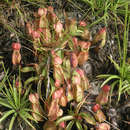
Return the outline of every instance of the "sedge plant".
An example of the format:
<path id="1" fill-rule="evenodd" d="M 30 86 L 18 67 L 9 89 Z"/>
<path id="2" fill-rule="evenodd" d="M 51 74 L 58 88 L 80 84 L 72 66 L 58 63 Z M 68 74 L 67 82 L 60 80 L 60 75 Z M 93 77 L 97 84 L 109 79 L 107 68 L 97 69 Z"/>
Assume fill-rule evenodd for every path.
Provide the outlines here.
<path id="1" fill-rule="evenodd" d="M 125 5 L 130 4 L 130 1 L 128 0 L 105 0 L 107 1 L 101 0 L 83 0 L 79 1 L 77 0 L 77 2 L 81 2 L 85 3 L 86 6 L 87 4 L 87 9 L 85 9 L 85 10 L 79 7 L 78 4 L 77 4 L 72 0 L 68 0 L 71 4 L 83 12 L 84 14 L 82 18 L 82 19 L 86 17 L 86 16 L 88 17 L 93 16 L 97 18 L 98 19 L 88 26 L 90 27 L 101 22 L 105 24 L 107 27 L 108 22 L 110 19 L 113 20 L 113 18 L 118 18 L 121 23 L 122 23 L 122 20 L 120 18 L 121 15 L 125 16 Z M 130 14 L 130 12 L 128 9 L 128 14 Z M 89 16 L 88 15 L 89 13 Z"/>
<path id="2" fill-rule="evenodd" d="M 11 83 L 9 79 L 8 69 L 7 72 L 4 66 L 4 63 L 2 63 L 2 65 L 4 69 L 5 75 L 4 77 L 0 83 L 0 105 L 7 110 L 3 112 L 1 117 L 0 118 L 0 122 L 4 121 L 5 120 L 9 117 L 10 118 L 9 129 L 10 130 L 14 129 L 13 128 L 13 126 L 16 120 L 17 120 L 20 122 L 18 123 L 23 122 L 27 123 L 30 127 L 35 128 L 31 122 L 31 120 L 37 122 L 32 116 L 30 113 L 33 110 L 29 109 L 30 105 L 30 103 L 28 99 L 28 95 L 30 91 L 31 86 L 27 86 L 29 87 L 23 92 L 22 91 L 20 80 L 20 75 L 17 83 L 14 77 L 13 83 L 12 81 Z"/>
<path id="3" fill-rule="evenodd" d="M 120 62 L 119 64 L 114 61 L 111 57 L 109 57 L 111 61 L 114 65 L 115 68 L 118 72 L 118 74 L 105 74 L 99 75 L 96 77 L 101 78 L 105 78 L 105 80 L 102 84 L 101 87 L 103 86 L 110 81 L 112 81 L 111 86 L 110 96 L 110 100 L 111 100 L 111 96 L 114 89 L 116 86 L 118 89 L 118 101 L 120 100 L 121 96 L 121 94 L 126 93 L 129 95 L 130 95 L 130 63 L 129 65 L 126 61 L 127 55 L 128 37 L 129 27 L 130 20 L 130 16 L 128 16 L 128 3 L 125 8 L 126 8 L 125 20 L 124 29 L 124 35 L 123 44 L 123 48 L 121 51 L 121 47 L 119 37 L 117 32 L 117 36 L 119 49 L 120 58 Z"/>
<path id="4" fill-rule="evenodd" d="M 115 0 L 117 1 L 111 0 L 105 0 L 107 1 L 101 0 L 96 1 L 94 0 L 81 0 L 83 1 L 87 4 L 88 4 L 91 9 L 95 15 L 96 12 L 99 16 L 100 13 L 103 13 L 108 7 L 108 11 L 113 11 L 115 13 L 124 13 L 125 16 L 124 9 L 125 8 L 120 8 L 125 6 L 123 5 L 130 4 L 130 1 L 128 0 Z M 98 10 L 97 12 L 95 11 Z"/>

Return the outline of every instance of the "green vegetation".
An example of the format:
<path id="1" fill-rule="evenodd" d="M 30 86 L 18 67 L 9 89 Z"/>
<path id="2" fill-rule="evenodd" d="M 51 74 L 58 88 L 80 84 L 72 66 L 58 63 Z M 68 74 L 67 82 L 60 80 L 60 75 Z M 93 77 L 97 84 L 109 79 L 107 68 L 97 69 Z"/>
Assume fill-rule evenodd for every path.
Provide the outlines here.
<path id="1" fill-rule="evenodd" d="M 125 93 L 127 92 L 130 96 L 130 63 L 129 65 L 126 61 L 128 60 L 126 60 L 127 54 L 128 41 L 129 29 L 130 20 L 130 16 L 128 16 L 128 5 L 126 5 L 125 23 L 124 37 L 123 42 L 123 51 L 121 48 L 119 36 L 117 31 L 117 35 L 118 45 L 120 57 L 119 61 L 120 59 L 120 64 L 118 64 L 110 57 L 109 57 L 111 61 L 114 65 L 116 70 L 118 71 L 118 76 L 117 74 L 113 75 L 115 74 L 106 74 L 97 76 L 97 77 L 102 78 L 106 78 L 106 79 L 101 86 L 101 87 L 105 84 L 112 80 L 111 87 L 111 96 L 112 94 L 112 93 L 115 87 L 119 88 L 118 89 L 118 102 L 120 99 L 121 94 Z"/>
<path id="2" fill-rule="evenodd" d="M 82 15 L 77 21 L 76 18 L 69 17 L 63 5 L 63 13 L 64 19 L 63 21 L 58 17 L 59 13 L 52 5 L 62 6 L 57 1 L 53 2 L 41 0 L 21 0 L 21 2 L 13 0 L 5 0 L 0 3 L 0 25 L 7 30 L 4 33 L 8 30 L 10 36 L 6 35 L 11 39 L 12 49 L 5 50 L 7 51 L 5 52 L 12 51 L 12 56 L 8 55 L 10 59 L 12 58 L 12 65 L 5 67 L 6 61 L 4 55 L 1 56 L 1 51 L 0 54 L 0 70 L 4 74 L 3 78 L 0 72 L 0 107 L 2 107 L 2 113 L 0 117 L 0 123 L 8 118 L 10 119 L 9 130 L 12 130 L 16 120 L 20 125 L 23 122 L 34 129 L 37 128 L 37 124 L 43 125 L 43 129 L 48 130 L 63 130 L 65 129 L 70 130 L 75 127 L 79 130 L 88 130 L 90 125 L 97 130 L 97 126 L 104 124 L 109 128 L 111 126 L 118 129 L 118 127 L 108 122 L 111 121 L 105 111 L 109 110 L 108 99 L 112 102 L 113 98 L 113 94 L 118 95 L 117 103 L 115 109 L 120 103 L 122 95 L 130 96 L 130 65 L 127 61 L 128 55 L 127 53 L 128 49 L 129 33 L 130 19 L 129 0 L 66 0 L 64 4 L 69 5 L 67 12 L 72 7 L 76 8 Z M 102 79 L 101 89 L 98 95 L 93 95 L 91 92 L 91 86 L 89 82 L 89 79 L 86 75 L 83 69 L 83 65 L 91 58 L 90 50 L 98 60 L 100 51 L 104 50 L 106 46 L 109 47 L 107 40 L 112 40 L 108 36 L 113 30 L 114 34 L 113 39 L 115 45 L 118 44 L 119 53 L 117 52 L 114 53 L 119 54 L 119 59 L 115 60 L 111 54 L 107 57 L 110 64 L 114 66 L 112 74 L 106 73 L 98 75 L 92 79 L 98 80 Z M 118 26 L 122 24 L 123 39 Z M 99 26 L 101 23 L 101 26 L 93 31 L 93 26 Z M 88 99 L 92 96 L 92 100 Z M 36 7 L 33 10 L 32 7 Z"/>
<path id="3" fill-rule="evenodd" d="M 2 65 L 4 69 L 5 75 L 3 79 L 0 84 L 0 105 L 1 105 L 5 108 L 7 108 L 7 110 L 2 113 L 2 117 L 0 118 L 0 122 L 7 119 L 10 115 L 11 118 L 9 126 L 9 130 L 12 130 L 14 123 L 17 119 L 20 122 L 26 121 L 24 122 L 26 123 L 33 128 L 35 128 L 34 127 L 30 121 L 30 120 L 37 121 L 32 117 L 33 116 L 29 113 L 33 111 L 29 108 L 30 104 L 28 98 L 28 96 L 31 86 L 28 86 L 25 93 L 23 95 L 20 77 L 19 76 L 19 80 L 17 81 L 14 79 L 12 84 L 9 80 L 9 76 L 8 71 L 6 71 L 3 62 Z M 8 86 L 6 82 L 6 80 L 8 82 Z"/>

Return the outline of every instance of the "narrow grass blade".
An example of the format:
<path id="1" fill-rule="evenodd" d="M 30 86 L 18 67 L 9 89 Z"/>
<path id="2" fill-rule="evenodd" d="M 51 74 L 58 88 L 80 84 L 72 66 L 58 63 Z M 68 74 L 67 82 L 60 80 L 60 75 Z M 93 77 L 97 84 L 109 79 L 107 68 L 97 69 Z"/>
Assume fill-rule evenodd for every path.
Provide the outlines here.
<path id="1" fill-rule="evenodd" d="M 121 92 L 122 84 L 122 79 L 119 80 L 119 84 L 118 95 L 118 102 L 119 102 L 121 94 L 122 90 Z"/>
<path id="2" fill-rule="evenodd" d="M 21 100 L 21 102 L 25 102 L 24 101 L 27 97 L 30 91 L 32 85 L 30 84 L 26 90 L 26 91 Z"/>
<path id="3" fill-rule="evenodd" d="M 32 112 L 37 114 L 42 117 L 46 120 L 48 119 L 44 116 L 42 116 L 46 114 L 44 112 L 42 115 L 39 113 L 34 112 L 32 109 L 25 108 L 21 110 L 24 110 L 22 111 L 28 112 Z M 34 119 L 28 118 L 37 122 L 32 116 L 32 118 Z M 29 115 L 31 116 L 30 113 Z"/>
<path id="4" fill-rule="evenodd" d="M 13 108 L 17 108 L 16 107 L 14 103 L 14 101 L 10 92 L 10 89 L 7 89 L 6 85 L 4 83 L 5 87 L 4 85 L 5 89 L 5 93 L 3 90 L 2 92 L 5 96 L 5 97 L 8 101 L 8 102 Z"/>
<path id="5" fill-rule="evenodd" d="M 9 126 L 9 130 L 12 130 L 13 125 L 15 120 L 17 116 L 17 113 L 15 113 L 11 119 Z"/>
<path id="6" fill-rule="evenodd" d="M 89 28 L 95 25 L 96 24 L 97 24 L 103 20 L 104 20 L 104 19 L 106 16 L 106 14 L 91 24 L 87 26 L 89 27 Z"/>
<path id="7" fill-rule="evenodd" d="M 114 65 L 117 71 L 120 73 L 120 67 L 110 56 L 109 58 L 110 60 Z"/>
<path id="8" fill-rule="evenodd" d="M 102 87 L 111 80 L 114 79 L 120 79 L 120 77 L 116 75 L 112 75 L 114 76 L 109 77 L 102 83 L 101 87 Z"/>
<path id="9" fill-rule="evenodd" d="M 123 46 L 123 56 L 122 67 L 121 76 L 123 77 L 125 73 L 125 69 L 126 59 L 127 53 L 128 39 L 128 31 L 130 31 L 126 29 L 129 29 L 128 24 L 129 26 L 129 22 L 127 25 L 128 17 L 128 3 L 125 7 L 126 11 L 125 16 L 125 26 L 124 24 L 125 29 L 124 33 Z"/>
<path id="10" fill-rule="evenodd" d="M 115 87 L 118 82 L 119 84 L 119 80 L 114 81 L 111 85 L 110 94 L 110 102 L 111 104 L 111 99 L 112 93 L 114 89 L 114 87 Z"/>
<path id="11" fill-rule="evenodd" d="M 8 110 L 10 111 L 6 111 L 2 117 L 0 118 L 0 122 L 1 122 L 7 118 L 7 117 L 15 112 L 14 110 Z"/>
<path id="12" fill-rule="evenodd" d="M 24 114 L 25 113 L 19 113 L 19 116 L 30 126 L 34 129 L 36 128 L 29 122 L 31 121 L 28 121 Z"/>
<path id="13" fill-rule="evenodd" d="M 66 128 L 66 130 L 72 130 L 72 126 L 74 125 L 74 120 L 73 120 L 69 122 Z"/>
<path id="14" fill-rule="evenodd" d="M 15 106 L 18 107 L 18 93 L 16 87 L 14 87 L 13 90 L 14 90 L 13 95 Z"/>
<path id="15" fill-rule="evenodd" d="M 88 4 L 92 7 L 93 5 L 92 1 L 88 0 L 81 0 Z"/>
<path id="16" fill-rule="evenodd" d="M 95 77 L 100 78 L 107 78 L 114 75 L 110 74 L 102 74 Z"/>
<path id="17" fill-rule="evenodd" d="M 79 130 L 83 130 L 81 123 L 78 121 L 76 121 L 76 125 L 78 129 Z"/>
<path id="18" fill-rule="evenodd" d="M 121 89 L 122 93 L 124 93 L 129 90 L 130 90 L 130 84 L 128 83 L 124 83 L 122 88 Z M 125 82 L 125 81 L 124 80 L 124 82 Z"/>
<path id="19" fill-rule="evenodd" d="M 9 104 L 7 99 L 0 98 L 0 104 L 5 107 L 13 109 L 12 108 L 10 104 Z"/>
<path id="20" fill-rule="evenodd" d="M 29 109 L 23 109 L 19 112 L 21 113 L 27 118 L 25 119 L 29 119 L 34 121 L 37 122 L 32 116 L 32 115 L 28 113 L 33 111 L 30 110 L 29 112 Z"/>

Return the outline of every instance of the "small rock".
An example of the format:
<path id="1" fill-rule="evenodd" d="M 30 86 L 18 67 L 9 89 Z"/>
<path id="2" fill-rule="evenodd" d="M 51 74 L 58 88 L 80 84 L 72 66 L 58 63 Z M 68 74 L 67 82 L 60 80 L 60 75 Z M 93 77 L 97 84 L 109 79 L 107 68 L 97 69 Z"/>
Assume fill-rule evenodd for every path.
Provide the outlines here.
<path id="1" fill-rule="evenodd" d="M 86 77 L 92 76 L 92 67 L 91 63 L 87 62 L 83 65 L 83 70 L 84 70 L 86 75 L 88 76 Z"/>
<path id="2" fill-rule="evenodd" d="M 94 82 L 90 82 L 90 86 L 92 87 L 88 90 L 92 95 L 98 95 L 99 93 L 101 82 L 102 81 L 92 81 Z"/>
<path id="3" fill-rule="evenodd" d="M 111 118 L 116 117 L 117 116 L 117 112 L 114 108 L 110 108 L 108 112 L 107 111 L 107 115 Z"/>

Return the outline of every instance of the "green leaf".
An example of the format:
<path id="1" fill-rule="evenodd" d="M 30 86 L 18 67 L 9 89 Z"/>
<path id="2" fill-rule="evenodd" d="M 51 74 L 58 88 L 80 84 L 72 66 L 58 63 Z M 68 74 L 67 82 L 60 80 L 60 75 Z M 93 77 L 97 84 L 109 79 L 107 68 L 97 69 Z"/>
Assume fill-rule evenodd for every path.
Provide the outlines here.
<path id="1" fill-rule="evenodd" d="M 119 102 L 121 94 L 121 89 L 123 84 L 122 83 L 122 79 L 119 80 L 119 84 L 118 95 L 118 102 Z"/>
<path id="2" fill-rule="evenodd" d="M 3 89 L 3 84 L 4 83 L 0 82 L 0 93 Z"/>
<path id="3" fill-rule="evenodd" d="M 121 89 L 121 93 L 125 93 L 127 91 L 128 93 L 130 89 L 130 85 L 128 81 L 126 80 L 127 81 L 123 81 L 122 88 Z"/>
<path id="4" fill-rule="evenodd" d="M 0 104 L 5 107 L 13 109 L 11 108 L 13 107 L 9 105 L 11 104 L 9 104 L 7 99 L 4 98 L 0 98 Z"/>
<path id="5" fill-rule="evenodd" d="M 2 122 L 4 120 L 10 115 L 16 112 L 14 111 L 16 110 L 11 110 L 4 112 L 4 115 L 0 118 L 0 122 Z"/>
<path id="6" fill-rule="evenodd" d="M 66 130 L 71 130 L 73 125 L 74 125 L 74 120 L 73 120 L 69 122 L 66 128 Z"/>
<path id="7" fill-rule="evenodd" d="M 46 76 L 47 72 L 47 68 L 46 66 L 43 70 L 42 68 L 42 72 L 41 74 L 44 78 Z"/>
<path id="8" fill-rule="evenodd" d="M 36 81 L 40 78 L 36 77 L 31 77 L 25 81 L 24 83 L 24 87 L 25 89 L 27 85 L 34 81 Z"/>
<path id="9" fill-rule="evenodd" d="M 25 108 L 23 108 L 22 111 L 28 112 L 28 113 L 31 118 L 28 118 L 37 122 L 29 113 L 32 112 L 37 114 L 42 117 L 46 120 L 48 119 L 44 116 L 43 115 L 43 114 L 46 115 L 43 111 L 42 116 L 41 113 L 35 112 L 31 109 Z"/>
<path id="10" fill-rule="evenodd" d="M 8 71 L 10 70 L 5 71 L 7 72 L 3 72 L 5 73 L 1 83 L 0 84 L 0 88 L 2 85 L 2 89 L 4 85 L 6 80 L 7 80 Z"/>
<path id="11" fill-rule="evenodd" d="M 128 4 L 126 4 L 125 7 L 125 12 L 126 10 L 125 15 L 125 22 L 124 29 L 125 27 L 124 32 L 123 45 L 123 57 L 122 60 L 123 58 L 122 64 L 121 77 L 124 77 L 125 73 L 125 67 L 127 55 L 128 39 L 129 30 L 130 18 L 128 15 Z"/>
<path id="12" fill-rule="evenodd" d="M 120 67 L 110 56 L 109 58 L 111 62 L 112 62 L 119 73 L 120 73 Z"/>
<path id="13" fill-rule="evenodd" d="M 9 130 L 12 130 L 13 125 L 15 120 L 17 116 L 17 113 L 15 113 L 11 119 L 9 126 Z"/>
<path id="14" fill-rule="evenodd" d="M 14 92 L 13 95 L 16 107 L 18 107 L 18 103 L 19 105 L 18 100 L 18 95 L 16 87 L 13 88 Z"/>
<path id="15" fill-rule="evenodd" d="M 11 100 L 12 96 L 11 98 L 11 94 L 10 89 L 7 88 L 6 84 L 4 84 L 5 91 L 2 91 L 5 96 L 9 99 Z"/>
<path id="16" fill-rule="evenodd" d="M 30 123 L 30 121 L 28 121 L 26 117 L 24 111 L 23 113 L 21 112 L 20 111 L 19 115 L 26 123 L 34 129 L 36 128 Z"/>
<path id="17" fill-rule="evenodd" d="M 15 104 L 14 103 L 14 99 L 13 99 L 11 94 L 13 94 L 9 91 L 11 90 L 6 88 L 8 87 L 4 86 L 6 91 L 7 92 L 2 91 L 5 96 L 5 98 L 7 101 L 12 107 L 12 108 L 16 108 Z"/>
<path id="18" fill-rule="evenodd" d="M 9 70 L 8 68 L 8 70 L 3 72 L 5 73 L 3 80 L 2 78 L 2 83 L 6 83 L 5 82 L 7 79 L 8 74 Z"/>
<path id="19" fill-rule="evenodd" d="M 23 96 L 21 100 L 21 102 L 24 102 L 28 95 L 30 91 L 32 85 L 30 84 L 28 88 L 26 88 L 26 91 Z"/>
<path id="20" fill-rule="evenodd" d="M 13 95 L 12 92 L 13 94 L 12 88 L 13 88 L 11 84 L 9 79 L 9 75 L 6 76 L 6 77 L 8 84 L 9 88 L 10 87 L 9 91 L 8 88 L 7 89 L 6 84 L 4 84 L 4 87 L 8 96 Z M 5 73 L 6 73 L 5 67 L 4 69 Z M 10 90 L 10 94 L 9 92 Z"/>
<path id="21" fill-rule="evenodd" d="M 23 67 L 21 70 L 21 72 L 25 72 L 24 73 L 28 72 L 35 71 L 34 67 Z"/>
<path id="22" fill-rule="evenodd" d="M 34 112 L 32 110 L 27 108 L 23 108 L 19 113 L 20 113 L 24 115 L 26 119 L 30 119 L 31 120 L 37 122 L 29 112 Z"/>
<path id="23" fill-rule="evenodd" d="M 78 121 L 76 121 L 76 125 L 78 129 L 79 130 L 83 130 L 81 123 Z"/>
<path id="24" fill-rule="evenodd" d="M 101 87 L 102 87 L 111 80 L 114 79 L 118 79 L 119 81 L 120 77 L 117 75 L 113 75 L 109 77 L 102 83 Z"/>
<path id="25" fill-rule="evenodd" d="M 122 93 L 125 93 L 126 91 L 129 92 L 130 88 L 130 85 L 129 85 L 127 86 L 126 86 L 123 88 Z M 130 93 L 128 93 L 128 94 L 129 94 Z"/>
<path id="26" fill-rule="evenodd" d="M 93 2 L 90 0 L 81 0 L 83 1 L 88 4 L 90 5 L 88 6 L 93 6 Z"/>
<path id="27" fill-rule="evenodd" d="M 70 115 L 62 117 L 56 121 L 56 125 L 57 125 L 62 122 L 65 121 L 71 120 L 75 119 L 75 117 Z"/>
<path id="28" fill-rule="evenodd" d="M 128 79 L 129 84 L 130 82 L 130 65 L 126 63 L 125 68 L 125 72 L 124 77 L 127 81 Z"/>
<path id="29" fill-rule="evenodd" d="M 94 117 L 93 118 L 93 114 L 92 116 L 91 114 L 87 112 L 88 113 L 81 112 L 80 115 L 83 119 L 85 119 L 86 122 L 92 125 L 96 125 L 96 121 Z"/>
<path id="30" fill-rule="evenodd" d="M 28 107 L 30 104 L 29 99 L 28 98 L 24 99 L 22 97 L 20 104 L 20 108 Z"/>
<path id="31" fill-rule="evenodd" d="M 95 77 L 99 78 L 107 78 L 113 76 L 112 74 L 102 74 Z"/>
<path id="32" fill-rule="evenodd" d="M 122 84 L 123 85 L 121 89 L 122 92 L 126 89 L 130 88 L 130 84 L 124 84 L 126 85 Z"/>
<path id="33" fill-rule="evenodd" d="M 110 102 L 111 104 L 111 99 L 112 93 L 116 84 L 120 81 L 118 80 L 114 81 L 111 85 L 110 96 Z"/>

